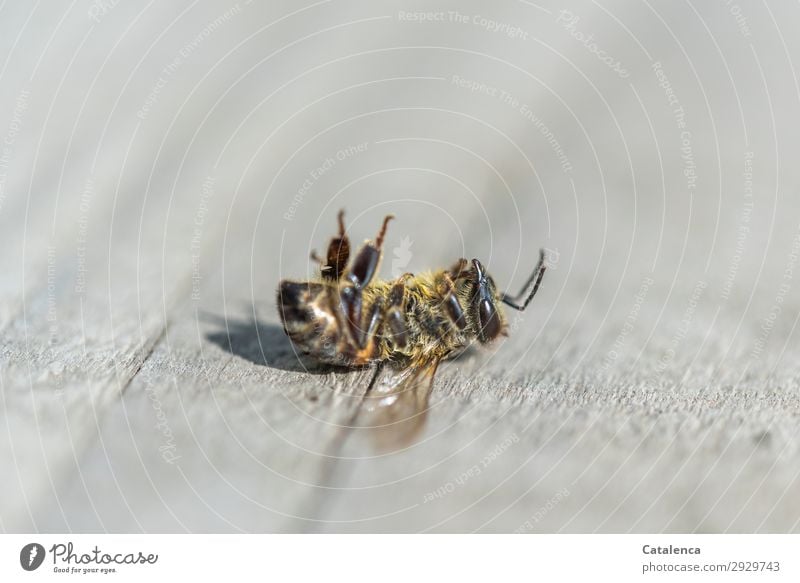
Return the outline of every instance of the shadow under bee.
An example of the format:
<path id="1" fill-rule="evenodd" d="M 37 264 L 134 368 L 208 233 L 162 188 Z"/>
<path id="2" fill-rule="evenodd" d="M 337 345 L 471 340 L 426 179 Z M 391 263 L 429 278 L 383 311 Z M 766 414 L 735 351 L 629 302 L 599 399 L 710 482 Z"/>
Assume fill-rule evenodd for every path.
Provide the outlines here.
<path id="1" fill-rule="evenodd" d="M 229 353 L 242 358 L 254 364 L 286 371 L 316 374 L 324 374 L 344 369 L 335 366 L 322 364 L 312 359 L 306 358 L 296 350 L 280 325 L 261 322 L 254 316 L 248 319 L 238 319 L 205 313 L 202 318 L 219 326 L 219 331 L 206 333 L 206 339 Z"/>
<path id="2" fill-rule="evenodd" d="M 434 377 L 438 364 L 412 369 L 394 366 L 388 362 L 362 367 L 343 367 L 321 363 L 298 352 L 280 325 L 262 322 L 254 316 L 247 318 L 226 318 L 217 314 L 201 313 L 201 319 L 217 326 L 217 330 L 206 334 L 206 339 L 231 354 L 242 358 L 256 365 L 287 371 L 324 375 L 333 372 L 354 374 L 365 368 L 375 368 L 351 427 L 365 433 L 375 449 L 383 454 L 408 448 L 418 441 L 426 425 Z M 457 361 L 473 354 L 473 349 L 467 348 L 451 354 L 447 361 Z"/>

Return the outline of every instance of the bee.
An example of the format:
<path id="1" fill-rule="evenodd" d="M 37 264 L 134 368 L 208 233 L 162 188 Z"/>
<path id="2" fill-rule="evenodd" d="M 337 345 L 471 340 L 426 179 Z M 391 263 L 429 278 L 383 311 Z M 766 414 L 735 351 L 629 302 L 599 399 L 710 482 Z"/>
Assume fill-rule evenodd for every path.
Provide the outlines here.
<path id="1" fill-rule="evenodd" d="M 540 251 L 538 263 L 518 294 L 514 296 L 499 292 L 494 280 L 478 259 L 460 259 L 450 268 L 417 274 L 405 273 L 391 282 L 377 278 L 382 256 L 383 244 L 392 215 L 386 216 L 375 240 L 366 241 L 350 263 L 351 248 L 344 221 L 344 210 L 338 216 L 338 235 L 331 240 L 324 260 L 312 252 L 312 258 L 320 267 L 319 277 L 311 281 L 280 281 L 277 304 L 284 331 L 299 350 L 318 362 L 349 367 L 362 367 L 376 363 L 390 363 L 390 373 L 379 381 L 377 376 L 368 392 L 371 397 L 365 409 L 378 415 L 375 426 L 395 429 L 392 434 L 407 443 L 423 425 L 435 374 L 441 361 L 453 357 L 475 343 L 485 345 L 508 333 L 508 322 L 503 305 L 521 312 L 527 308 L 539 289 L 545 271 L 544 250 Z"/>

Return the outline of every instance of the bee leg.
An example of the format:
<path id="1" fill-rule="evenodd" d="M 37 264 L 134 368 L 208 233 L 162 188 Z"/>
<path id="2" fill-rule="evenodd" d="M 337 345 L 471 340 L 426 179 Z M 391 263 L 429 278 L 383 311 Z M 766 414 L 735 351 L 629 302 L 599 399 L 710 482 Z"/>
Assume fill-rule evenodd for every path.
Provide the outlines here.
<path id="1" fill-rule="evenodd" d="M 450 276 L 445 274 L 442 278 L 437 286 L 437 290 L 442 298 L 446 313 L 455 326 L 460 330 L 466 329 L 467 323 L 464 311 L 456 294 L 454 283 Z"/>
<path id="2" fill-rule="evenodd" d="M 412 274 L 403 274 L 393 286 L 389 295 L 389 305 L 386 315 L 387 324 L 391 335 L 391 340 L 395 347 L 402 349 L 406 347 L 408 343 L 408 339 L 407 328 L 404 316 L 406 303 L 405 292 L 405 280 L 412 277 Z"/>
<path id="3" fill-rule="evenodd" d="M 375 243 L 367 242 L 361 249 L 349 269 L 345 277 L 346 283 L 340 288 L 340 300 L 342 311 L 347 322 L 352 339 L 357 346 L 363 347 L 365 341 L 364 332 L 361 326 L 363 305 L 362 290 L 369 285 L 373 278 L 380 262 L 382 245 L 386 234 L 388 224 L 394 217 L 390 215 L 385 218 L 381 229 L 376 239 Z"/>
<path id="4" fill-rule="evenodd" d="M 332 272 L 332 268 L 319 256 L 315 250 L 313 250 L 310 255 L 311 260 L 319 265 L 321 275 L 325 279 L 331 279 L 327 276 Z"/>
<path id="5" fill-rule="evenodd" d="M 383 243 L 387 230 L 389 222 L 395 218 L 394 215 L 387 215 L 384 220 L 382 227 L 376 239 L 376 245 L 378 249 L 382 248 Z"/>
<path id="6" fill-rule="evenodd" d="M 335 281 L 341 278 L 345 271 L 350 255 L 350 243 L 346 231 L 344 220 L 344 212 L 343 210 L 338 213 L 338 223 L 339 227 L 338 236 L 332 239 L 329 245 L 327 253 L 327 261 L 321 266 L 321 270 L 323 278 Z"/>
<path id="7" fill-rule="evenodd" d="M 468 276 L 468 269 L 469 262 L 465 258 L 461 258 L 453 265 L 449 271 L 450 278 L 455 281 L 462 279 Z"/>
<path id="8" fill-rule="evenodd" d="M 377 298 L 371 307 L 364 327 L 359 328 L 357 341 L 354 353 L 353 362 L 357 365 L 365 365 L 374 360 L 378 352 L 378 333 L 383 321 L 384 306 L 382 298 Z"/>
<path id="9" fill-rule="evenodd" d="M 361 289 L 351 285 L 345 285 L 340 290 L 340 300 L 341 312 L 347 324 L 347 329 L 354 345 L 361 347 L 363 333 L 361 327 L 363 304 L 363 299 Z"/>
<path id="10" fill-rule="evenodd" d="M 381 229 L 374 243 L 368 242 L 362 247 L 352 264 L 346 277 L 355 288 L 362 289 L 368 285 L 372 280 L 376 272 L 381 259 L 382 247 L 389 221 L 394 218 L 391 214 L 385 218 Z"/>
<path id="11" fill-rule="evenodd" d="M 360 348 L 370 353 L 374 352 L 374 347 L 378 331 L 383 319 L 383 302 L 382 298 L 377 298 L 373 304 L 368 317 L 366 331 L 362 333 Z"/>

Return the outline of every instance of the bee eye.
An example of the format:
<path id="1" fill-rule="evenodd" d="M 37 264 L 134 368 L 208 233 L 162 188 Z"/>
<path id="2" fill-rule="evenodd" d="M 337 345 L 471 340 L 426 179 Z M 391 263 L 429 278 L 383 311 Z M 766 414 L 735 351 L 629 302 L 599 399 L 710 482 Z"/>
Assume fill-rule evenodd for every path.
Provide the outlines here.
<path id="1" fill-rule="evenodd" d="M 490 300 L 480 300 L 478 307 L 478 312 L 480 329 L 479 336 L 482 342 L 487 342 L 496 338 L 501 332 L 501 325 L 496 308 Z"/>

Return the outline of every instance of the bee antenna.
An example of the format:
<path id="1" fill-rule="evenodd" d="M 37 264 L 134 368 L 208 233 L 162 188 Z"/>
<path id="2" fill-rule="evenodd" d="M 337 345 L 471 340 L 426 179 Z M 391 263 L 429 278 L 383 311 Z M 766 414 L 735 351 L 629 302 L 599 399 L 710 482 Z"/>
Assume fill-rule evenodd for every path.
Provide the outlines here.
<path id="1" fill-rule="evenodd" d="M 339 229 L 339 236 L 343 238 L 346 232 L 344 220 L 345 212 L 342 208 L 339 212 L 337 217 Z"/>
<path id="2" fill-rule="evenodd" d="M 521 312 L 525 310 L 528 306 L 537 292 L 541 283 L 546 267 L 544 264 L 544 250 L 541 248 L 540 253 L 539 260 L 533 272 L 522 288 L 517 296 L 511 296 L 504 293 L 500 300 L 507 305 Z M 525 292 L 525 290 L 534 282 L 533 288 L 523 304 L 519 305 L 517 302 Z"/>

